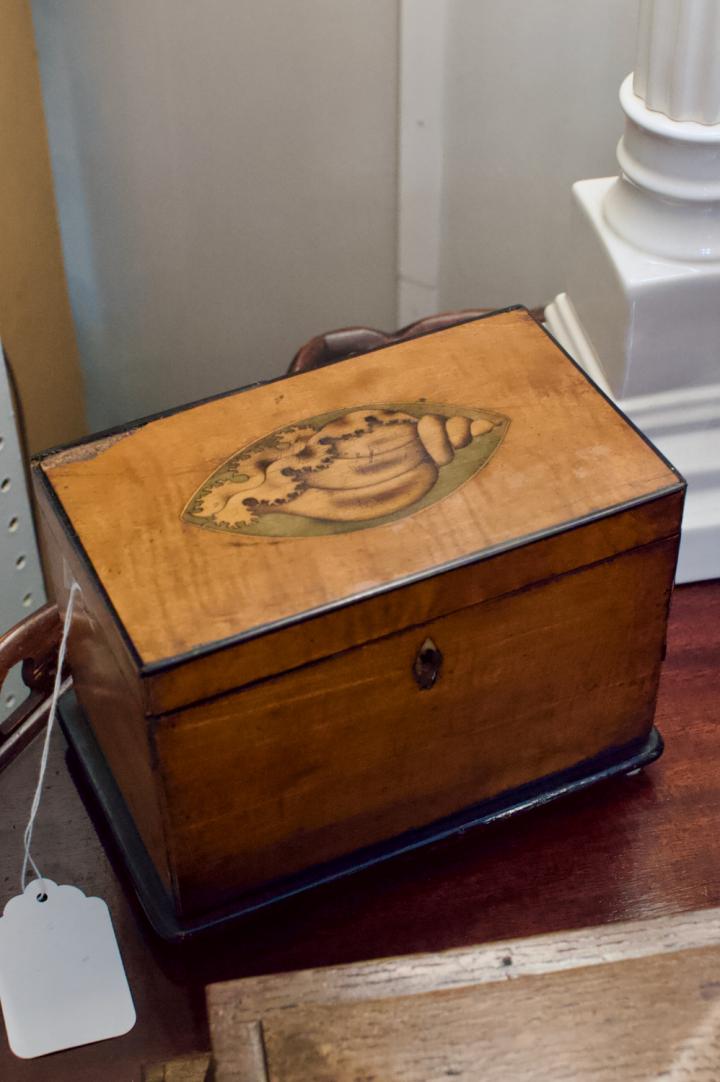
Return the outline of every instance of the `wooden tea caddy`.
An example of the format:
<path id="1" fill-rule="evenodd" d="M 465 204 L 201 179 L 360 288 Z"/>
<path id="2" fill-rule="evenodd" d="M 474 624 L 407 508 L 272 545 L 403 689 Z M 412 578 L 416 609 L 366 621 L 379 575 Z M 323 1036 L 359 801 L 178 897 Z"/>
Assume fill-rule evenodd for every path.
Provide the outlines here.
<path id="1" fill-rule="evenodd" d="M 62 703 L 63 724 L 123 852 L 142 903 L 160 935 L 180 937 L 389 856 L 652 761 L 662 750 L 653 715 L 677 553 L 685 482 L 522 308 L 512 308 L 448 329 L 153 417 L 41 455 L 32 465 L 51 587 L 62 613 L 71 581 L 80 583 L 68 652 L 76 692 Z M 44 617 L 57 635 L 58 616 Z"/>

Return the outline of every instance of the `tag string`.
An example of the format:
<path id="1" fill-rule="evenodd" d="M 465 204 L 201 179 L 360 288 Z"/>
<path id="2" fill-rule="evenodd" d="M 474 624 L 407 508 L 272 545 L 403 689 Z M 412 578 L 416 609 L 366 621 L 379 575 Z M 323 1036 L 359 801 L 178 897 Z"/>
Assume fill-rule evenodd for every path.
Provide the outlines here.
<path id="1" fill-rule="evenodd" d="M 21 877 L 21 891 L 24 892 L 27 883 L 28 867 L 32 868 L 36 878 L 43 879 L 40 871 L 31 854 L 31 846 L 33 830 L 41 799 L 47 767 L 51 740 L 62 683 L 62 672 L 64 664 L 75 598 L 81 587 L 74 581 L 70 589 L 61 639 L 58 651 L 57 664 L 46 729 L 37 783 L 31 807 L 29 819 L 24 832 L 24 856 Z"/>

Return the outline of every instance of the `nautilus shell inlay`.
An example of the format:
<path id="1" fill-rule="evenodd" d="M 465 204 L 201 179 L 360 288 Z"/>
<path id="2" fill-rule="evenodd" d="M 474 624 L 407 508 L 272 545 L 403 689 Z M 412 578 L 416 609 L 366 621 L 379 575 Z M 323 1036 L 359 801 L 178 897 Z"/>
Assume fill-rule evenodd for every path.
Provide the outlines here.
<path id="1" fill-rule="evenodd" d="M 389 523 L 422 510 L 457 490 L 486 465 L 503 439 L 510 419 L 493 411 L 420 401 L 411 403 L 357 406 L 310 418 L 275 431 L 238 451 L 219 466 L 191 497 L 182 514 L 185 522 L 208 529 L 261 536 L 310 536 L 346 532 Z"/>

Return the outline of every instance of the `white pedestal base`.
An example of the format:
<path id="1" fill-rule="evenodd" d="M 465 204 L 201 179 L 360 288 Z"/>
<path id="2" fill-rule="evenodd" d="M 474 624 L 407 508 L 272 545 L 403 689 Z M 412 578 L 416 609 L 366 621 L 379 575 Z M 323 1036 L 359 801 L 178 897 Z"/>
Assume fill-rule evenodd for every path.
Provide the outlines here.
<path id="1" fill-rule="evenodd" d="M 545 314 L 548 328 L 567 351 L 683 474 L 688 483 L 677 577 L 679 583 L 720 577 L 720 382 L 697 387 L 668 390 L 651 394 L 617 398 L 613 395 L 603 368 L 568 295 L 561 292 L 548 307 Z M 657 328 L 659 338 L 658 347 L 662 351 L 662 319 Z M 712 357 L 717 364 L 718 346 L 716 342 Z"/>
<path id="2" fill-rule="evenodd" d="M 573 186 L 573 235 L 565 289 L 546 310 L 547 325 L 563 346 L 681 472 L 688 481 L 677 581 L 694 581 L 720 576 L 720 43 L 720 0 L 641 0 L 636 70 L 620 86 L 620 102 L 626 119 L 617 151 L 620 176 L 582 181 Z"/>
<path id="3" fill-rule="evenodd" d="M 565 289 L 615 399 L 719 383 L 720 371 L 720 261 L 693 261 L 665 258 L 623 240 L 610 225 L 605 214 L 621 182 L 613 177 L 581 181 L 572 186 L 573 243 L 569 254 Z"/>

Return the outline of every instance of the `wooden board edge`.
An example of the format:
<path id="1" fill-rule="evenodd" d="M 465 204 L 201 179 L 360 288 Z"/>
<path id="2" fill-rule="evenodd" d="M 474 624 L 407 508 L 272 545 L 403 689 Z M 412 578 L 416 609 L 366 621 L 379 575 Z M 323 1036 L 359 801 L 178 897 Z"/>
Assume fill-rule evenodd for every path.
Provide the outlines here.
<path id="1" fill-rule="evenodd" d="M 215 1082 L 216 1076 L 211 1052 L 202 1052 L 179 1057 L 167 1062 L 150 1064 L 143 1067 L 142 1072 L 142 1082 Z M 254 1082 L 256 1076 L 248 1075 L 249 1082 Z M 260 1074 L 257 1082 L 265 1082 Z"/>
<path id="2" fill-rule="evenodd" d="M 438 952 L 386 958 L 315 969 L 240 979 L 208 985 L 206 995 L 213 1048 L 221 1056 L 234 1027 L 259 1022 L 268 1014 L 301 1005 L 345 1002 L 402 996 L 508 980 L 650 956 L 720 945 L 720 907 L 649 919 L 622 922 Z"/>
<path id="3" fill-rule="evenodd" d="M 717 1007 L 720 946 L 687 949 L 523 977 L 517 980 L 396 997 L 372 998 L 360 1001 L 302 1004 L 268 1015 L 262 1026 L 269 1074 L 273 1079 L 328 1079 L 358 1082 L 359 1078 L 401 1078 L 418 1082 L 455 1074 L 474 1079 L 480 1063 L 482 1078 L 499 1080 L 548 1078 L 624 1080 L 661 1077 L 716 1078 L 718 1059 Z"/>

